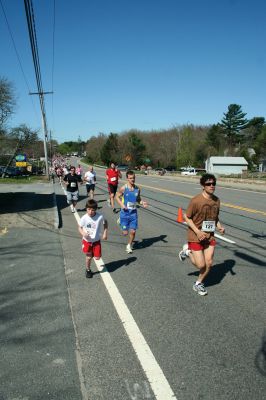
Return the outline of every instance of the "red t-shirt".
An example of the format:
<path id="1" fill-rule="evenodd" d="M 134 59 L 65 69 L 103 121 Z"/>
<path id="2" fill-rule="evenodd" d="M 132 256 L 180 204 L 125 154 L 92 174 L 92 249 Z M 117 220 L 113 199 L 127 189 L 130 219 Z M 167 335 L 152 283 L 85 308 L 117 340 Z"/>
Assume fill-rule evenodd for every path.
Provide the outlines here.
<path id="1" fill-rule="evenodd" d="M 118 170 L 114 170 L 111 168 L 106 170 L 107 182 L 108 184 L 112 184 L 113 186 L 117 186 L 118 184 L 119 172 Z"/>

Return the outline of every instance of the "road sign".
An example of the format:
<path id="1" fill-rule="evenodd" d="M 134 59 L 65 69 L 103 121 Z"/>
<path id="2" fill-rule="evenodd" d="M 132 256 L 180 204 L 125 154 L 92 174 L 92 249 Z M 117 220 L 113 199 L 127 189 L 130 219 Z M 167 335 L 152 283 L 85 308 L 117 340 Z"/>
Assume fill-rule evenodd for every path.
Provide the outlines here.
<path id="1" fill-rule="evenodd" d="M 16 165 L 18 167 L 26 167 L 27 166 L 27 162 L 26 161 L 22 161 L 18 162 L 17 160 Z"/>
<path id="2" fill-rule="evenodd" d="M 25 162 L 26 160 L 26 154 L 18 154 L 15 158 L 17 162 Z"/>

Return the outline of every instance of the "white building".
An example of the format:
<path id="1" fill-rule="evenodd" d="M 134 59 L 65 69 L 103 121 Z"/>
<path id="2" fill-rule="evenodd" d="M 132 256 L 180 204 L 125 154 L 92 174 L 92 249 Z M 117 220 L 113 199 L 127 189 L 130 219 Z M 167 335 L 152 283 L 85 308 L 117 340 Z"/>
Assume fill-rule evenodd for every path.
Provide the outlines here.
<path id="1" fill-rule="evenodd" d="M 248 163 L 244 157 L 220 157 L 212 156 L 207 159 L 205 163 L 205 168 L 207 173 L 218 174 L 222 175 L 241 174 L 244 172 L 242 171 L 247 171 Z"/>

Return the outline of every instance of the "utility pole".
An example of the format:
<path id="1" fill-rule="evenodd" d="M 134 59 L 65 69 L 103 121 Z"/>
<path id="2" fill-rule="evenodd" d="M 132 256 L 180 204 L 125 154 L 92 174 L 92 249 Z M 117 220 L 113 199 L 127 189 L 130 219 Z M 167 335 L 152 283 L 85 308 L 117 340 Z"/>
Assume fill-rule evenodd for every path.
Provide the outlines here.
<path id="1" fill-rule="evenodd" d="M 41 106 L 42 122 L 42 125 L 44 137 L 44 149 L 45 163 L 46 175 L 49 180 L 49 170 L 48 161 L 47 148 L 48 132 L 47 128 L 46 117 L 44 109 L 44 94 L 53 94 L 53 92 L 31 92 L 28 94 L 33 95 L 39 95 L 40 102 Z"/>

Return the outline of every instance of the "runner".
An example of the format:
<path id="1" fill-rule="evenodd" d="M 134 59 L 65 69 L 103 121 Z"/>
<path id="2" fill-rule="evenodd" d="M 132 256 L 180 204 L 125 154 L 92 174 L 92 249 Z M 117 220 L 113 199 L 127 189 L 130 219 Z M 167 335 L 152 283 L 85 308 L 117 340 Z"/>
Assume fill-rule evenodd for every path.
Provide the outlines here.
<path id="1" fill-rule="evenodd" d="M 76 166 L 76 173 L 77 175 L 82 176 L 83 171 L 81 166 L 79 163 L 77 168 Z"/>
<path id="2" fill-rule="evenodd" d="M 188 227 L 188 244 L 185 244 L 179 254 L 180 261 L 184 261 L 188 257 L 189 257 L 193 265 L 199 269 L 199 276 L 192 289 L 202 296 L 208 294 L 203 282 L 209 273 L 213 263 L 214 253 L 216 242 L 214 236 L 214 234 L 216 227 L 223 235 L 225 231 L 224 227 L 220 224 L 219 219 L 220 200 L 214 194 L 216 183 L 216 179 L 214 175 L 210 174 L 206 174 L 201 177 L 200 182 L 203 189 L 202 193 L 192 198 L 189 204 L 184 217 Z"/>
<path id="3" fill-rule="evenodd" d="M 56 173 L 57 176 L 60 184 L 62 181 L 63 169 L 59 166 L 57 166 L 55 170 L 56 172 Z"/>
<path id="4" fill-rule="evenodd" d="M 74 166 L 70 166 L 70 171 L 71 172 L 66 175 L 65 175 L 63 180 L 66 188 L 67 198 L 67 202 L 70 206 L 73 213 L 76 211 L 76 206 L 78 199 L 79 193 L 78 189 L 79 183 L 81 184 L 83 183 L 80 176 L 78 176 L 75 172 L 75 168 Z"/>
<path id="5" fill-rule="evenodd" d="M 108 185 L 108 190 L 109 194 L 108 205 L 112 207 L 113 211 L 114 212 L 115 212 L 114 203 L 114 198 L 116 194 L 118 185 L 118 181 L 119 177 L 121 180 L 122 176 L 122 175 L 120 171 L 118 170 L 113 162 L 111 162 L 110 167 L 110 168 L 106 170 L 106 178 Z"/>
<path id="6" fill-rule="evenodd" d="M 87 200 L 86 207 L 87 213 L 80 219 L 79 226 L 79 231 L 82 236 L 82 250 L 86 255 L 86 278 L 92 278 L 93 274 L 91 270 L 91 261 L 92 257 L 98 260 L 101 256 L 101 248 L 100 233 L 103 226 L 104 229 L 102 239 L 107 241 L 107 235 L 108 223 L 101 214 L 97 213 L 97 202 L 93 199 Z"/>
<path id="7" fill-rule="evenodd" d="M 89 166 L 88 169 L 89 170 L 85 173 L 83 182 L 87 183 L 86 184 L 87 195 L 92 199 L 94 198 L 95 185 L 96 181 L 96 173 L 93 168 L 93 166 Z"/>
<path id="8" fill-rule="evenodd" d="M 116 199 L 119 204 L 121 208 L 120 215 L 120 223 L 124 237 L 129 234 L 129 238 L 128 243 L 126 247 L 126 251 L 129 255 L 133 250 L 132 245 L 135 238 L 136 230 L 138 226 L 137 204 L 139 204 L 146 208 L 147 206 L 147 202 L 141 200 L 140 194 L 140 190 L 135 184 L 135 175 L 133 171 L 127 171 L 126 173 L 127 183 L 119 189 L 116 195 Z"/>

